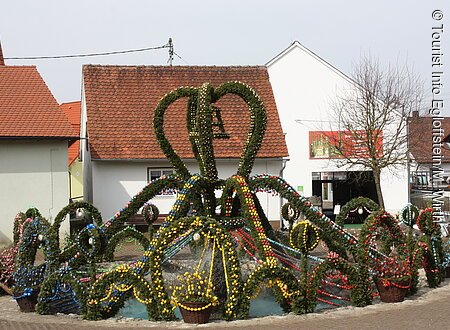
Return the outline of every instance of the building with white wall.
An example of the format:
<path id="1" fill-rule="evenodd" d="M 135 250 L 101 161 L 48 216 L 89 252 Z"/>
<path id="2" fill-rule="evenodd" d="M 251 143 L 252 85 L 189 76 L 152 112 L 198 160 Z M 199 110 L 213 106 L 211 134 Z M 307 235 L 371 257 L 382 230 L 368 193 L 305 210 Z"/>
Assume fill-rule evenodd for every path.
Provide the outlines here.
<path id="1" fill-rule="evenodd" d="M 83 77 L 81 110 L 81 157 L 83 162 L 84 188 L 84 198 L 98 207 L 105 219 L 112 216 L 153 179 L 172 172 L 172 168 L 158 145 L 153 129 L 153 118 L 154 110 L 162 97 L 167 93 L 179 87 L 186 86 L 200 87 L 203 83 L 209 82 L 214 88 L 225 82 L 238 80 L 247 84 L 255 90 L 263 100 L 267 113 L 267 128 L 262 145 L 257 155 L 253 169 L 254 174 L 266 173 L 276 175 L 282 174 L 284 160 L 288 155 L 266 67 L 262 66 L 235 67 L 179 66 L 110 66 L 88 65 L 83 67 Z M 224 179 L 236 174 L 240 157 L 247 138 L 250 121 L 250 113 L 247 105 L 236 95 L 228 94 L 214 104 L 219 108 L 225 132 L 230 135 L 228 139 L 215 139 L 213 145 L 219 177 Z M 167 109 L 164 119 L 165 133 L 175 151 L 185 163 L 192 174 L 199 172 L 191 147 L 186 126 L 187 98 L 175 102 Z M 267 217 L 278 223 L 280 219 L 280 198 L 259 192 L 258 196 Z M 152 201 L 160 209 L 160 213 L 167 214 L 175 201 L 176 194 L 156 196 Z"/>
<path id="2" fill-rule="evenodd" d="M 15 215 L 20 211 L 24 212 L 31 207 L 37 207 L 44 217 L 51 221 L 63 207 L 68 204 L 68 173 L 67 169 L 68 143 L 78 138 L 77 137 L 42 78 L 34 66 L 5 66 L 0 50 L 0 245 L 6 245 L 12 242 L 13 234 L 13 223 Z M 68 221 L 63 223 L 61 231 L 69 231 Z"/>
<path id="3" fill-rule="evenodd" d="M 376 193 L 373 185 L 368 182 L 362 185 L 353 183 L 352 172 L 363 171 L 370 179 L 371 173 L 366 169 L 340 167 L 327 155 L 318 137 L 324 131 L 333 131 L 332 112 L 331 104 L 338 94 L 351 88 L 353 82 L 350 78 L 302 45 L 297 41 L 267 63 L 268 70 L 279 114 L 289 153 L 289 157 L 284 174 L 285 179 L 290 183 L 304 196 L 318 195 L 322 197 L 324 213 L 331 215 L 336 204 L 342 205 L 352 198 L 364 195 L 376 200 Z M 406 164 L 401 169 L 396 170 L 394 174 L 387 170 L 381 172 L 382 180 L 381 185 L 384 197 L 385 206 L 388 211 L 398 211 L 408 203 L 408 185 Z"/>

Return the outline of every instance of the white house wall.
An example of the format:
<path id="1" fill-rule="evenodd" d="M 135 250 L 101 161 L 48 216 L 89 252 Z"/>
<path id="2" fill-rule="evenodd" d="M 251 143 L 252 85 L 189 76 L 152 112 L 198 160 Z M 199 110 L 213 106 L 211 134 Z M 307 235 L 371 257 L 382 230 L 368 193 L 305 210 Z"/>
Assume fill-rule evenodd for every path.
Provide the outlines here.
<path id="1" fill-rule="evenodd" d="M 339 169 L 334 162 L 328 159 L 310 159 L 309 131 L 329 131 L 334 126 L 329 117 L 332 112 L 330 104 L 339 92 L 349 90 L 352 81 L 336 69 L 302 46 L 293 44 L 287 51 L 268 63 L 268 70 L 283 130 L 286 135 L 286 141 L 289 153 L 289 159 L 284 174 L 285 179 L 301 193 L 306 196 L 312 196 L 312 172 L 344 171 L 343 167 Z M 402 169 L 397 177 L 383 172 L 382 177 L 382 186 L 387 210 L 400 210 L 407 202 L 407 191 L 408 187 L 406 169 Z"/>
<path id="2" fill-rule="evenodd" d="M 93 201 L 94 205 L 100 210 L 104 219 L 108 219 L 112 216 L 129 202 L 131 198 L 144 188 L 147 184 L 147 167 L 160 168 L 170 168 L 169 162 L 143 162 L 121 161 L 92 161 Z M 258 193 L 258 197 L 265 212 L 270 220 L 280 220 L 280 199 L 276 196 L 265 193 Z M 282 160 L 260 159 L 256 159 L 252 174 L 258 174 L 267 173 L 275 175 L 279 175 L 282 167 Z M 220 178 L 227 178 L 236 173 L 238 160 L 217 160 L 217 166 Z M 168 196 L 156 196 L 152 201 L 159 209 L 161 214 L 168 214 L 175 201 L 175 196 Z M 187 162 L 187 167 L 191 173 L 198 173 L 198 168 L 194 162 Z"/>
<path id="3" fill-rule="evenodd" d="M 44 141 L 0 141 L 0 208 L 2 212 L 0 220 L 0 246 L 12 242 L 13 232 L 13 223 L 15 215 L 20 211 L 24 212 L 31 207 L 37 207 L 44 217 L 52 221 L 60 210 L 68 204 L 67 141 L 48 142 Z M 66 220 L 62 225 L 62 233 L 69 232 L 69 224 Z"/>

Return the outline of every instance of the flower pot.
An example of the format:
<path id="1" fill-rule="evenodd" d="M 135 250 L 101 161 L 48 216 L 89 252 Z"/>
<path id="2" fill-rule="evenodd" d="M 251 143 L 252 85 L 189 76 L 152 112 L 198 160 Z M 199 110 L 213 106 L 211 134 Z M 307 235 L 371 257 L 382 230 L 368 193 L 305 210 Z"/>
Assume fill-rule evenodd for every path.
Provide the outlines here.
<path id="1" fill-rule="evenodd" d="M 179 308 L 184 321 L 184 322 L 188 323 L 192 323 L 201 324 L 208 323 L 211 314 L 212 308 L 212 304 L 208 302 L 183 302 L 178 304 Z"/>
<path id="2" fill-rule="evenodd" d="M 36 290 L 31 292 L 16 293 L 13 297 L 16 301 L 20 308 L 21 312 L 33 312 L 35 311 L 35 307 L 37 303 L 39 292 L 40 291 Z"/>
<path id="3" fill-rule="evenodd" d="M 401 302 L 404 300 L 406 294 L 410 288 L 410 284 L 406 282 L 399 284 L 394 283 L 380 279 L 375 281 L 379 294 L 380 298 L 382 302 L 390 303 Z"/>

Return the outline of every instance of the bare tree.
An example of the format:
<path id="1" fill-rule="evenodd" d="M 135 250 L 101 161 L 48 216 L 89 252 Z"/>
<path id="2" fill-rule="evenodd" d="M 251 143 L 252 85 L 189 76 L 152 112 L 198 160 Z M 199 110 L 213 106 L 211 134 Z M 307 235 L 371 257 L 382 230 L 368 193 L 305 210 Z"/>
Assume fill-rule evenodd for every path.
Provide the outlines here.
<path id="1" fill-rule="evenodd" d="M 333 111 L 332 120 L 334 133 L 329 138 L 335 158 L 333 158 L 339 166 L 372 170 L 380 207 L 384 208 L 384 202 L 380 182 L 381 170 L 388 169 L 394 173 L 399 166 L 405 166 L 408 159 L 408 134 L 407 130 L 408 120 L 413 111 L 420 111 L 423 97 L 423 84 L 419 76 L 413 73 L 406 65 L 381 67 L 379 61 L 364 56 L 354 70 L 353 77 L 354 83 L 350 89 L 345 91 L 332 103 Z"/>

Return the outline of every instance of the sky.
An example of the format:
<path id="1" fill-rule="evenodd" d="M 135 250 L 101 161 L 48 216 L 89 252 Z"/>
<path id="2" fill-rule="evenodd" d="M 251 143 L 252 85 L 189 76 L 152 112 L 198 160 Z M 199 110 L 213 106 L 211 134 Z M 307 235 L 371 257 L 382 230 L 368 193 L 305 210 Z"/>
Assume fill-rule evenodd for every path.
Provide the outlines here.
<path id="1" fill-rule="evenodd" d="M 0 40 L 5 58 L 14 57 L 49 56 L 106 52 L 162 46 L 167 43 L 169 38 L 173 39 L 175 51 L 181 58 L 175 56 L 173 65 L 264 65 L 296 40 L 346 74 L 350 74 L 362 55 L 369 55 L 384 64 L 407 64 L 423 79 L 426 95 L 432 99 L 431 76 L 434 71 L 441 70 L 443 83 L 439 96 L 448 101 L 444 109 L 445 115 L 450 115 L 450 0 L 382 0 L 374 1 L 352 0 L 345 1 L 327 0 L 308 1 L 294 0 L 195 0 L 187 1 L 175 0 L 167 1 L 131 0 L 2 0 L 0 4 Z M 167 48 L 146 52 L 77 59 L 21 60 L 5 60 L 7 65 L 36 65 L 47 84 L 59 103 L 80 100 L 82 64 L 139 65 L 167 65 L 168 57 Z M 432 32 L 439 32 L 433 36 L 441 40 L 440 54 L 441 67 L 432 67 Z M 432 18 L 432 12 L 439 9 L 443 15 L 440 21 Z M 444 32 L 437 30 L 443 24 Z"/>

